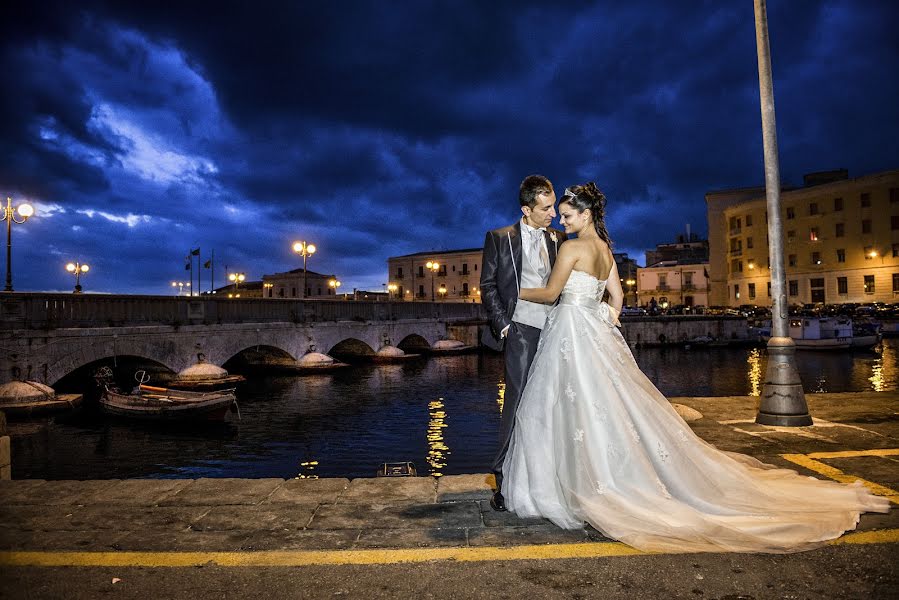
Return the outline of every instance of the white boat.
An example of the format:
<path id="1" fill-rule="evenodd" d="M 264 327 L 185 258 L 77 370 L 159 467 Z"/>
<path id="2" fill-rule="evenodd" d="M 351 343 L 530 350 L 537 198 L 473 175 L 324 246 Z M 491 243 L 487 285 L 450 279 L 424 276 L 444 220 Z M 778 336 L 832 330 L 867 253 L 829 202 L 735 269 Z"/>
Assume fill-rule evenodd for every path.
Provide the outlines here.
<path id="1" fill-rule="evenodd" d="M 789 335 L 793 339 L 797 349 L 818 350 L 837 350 L 850 348 L 853 344 L 853 328 L 851 319 L 840 317 L 790 317 L 789 322 Z M 760 336 L 763 341 L 767 342 L 771 334 L 767 331 Z"/>

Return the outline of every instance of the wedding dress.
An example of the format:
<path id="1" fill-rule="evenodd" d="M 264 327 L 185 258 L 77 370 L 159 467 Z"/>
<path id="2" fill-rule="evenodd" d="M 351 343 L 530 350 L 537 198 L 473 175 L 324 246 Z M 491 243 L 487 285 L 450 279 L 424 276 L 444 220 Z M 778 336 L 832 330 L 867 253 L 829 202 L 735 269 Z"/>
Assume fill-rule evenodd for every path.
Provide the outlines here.
<path id="1" fill-rule="evenodd" d="M 543 516 L 564 529 L 583 528 L 585 521 L 607 536 L 645 551 L 684 552 L 717 551 L 756 552 L 792 552 L 815 548 L 856 526 L 861 511 L 889 512 L 889 500 L 871 494 L 865 487 L 820 480 L 764 464 L 749 456 L 721 451 L 697 437 L 665 398 L 638 367 L 623 336 L 612 323 L 609 305 L 601 301 L 606 282 L 581 271 L 573 271 L 546 323 L 518 410 L 512 441 L 503 466 L 503 493 L 507 508 L 523 517 Z"/>

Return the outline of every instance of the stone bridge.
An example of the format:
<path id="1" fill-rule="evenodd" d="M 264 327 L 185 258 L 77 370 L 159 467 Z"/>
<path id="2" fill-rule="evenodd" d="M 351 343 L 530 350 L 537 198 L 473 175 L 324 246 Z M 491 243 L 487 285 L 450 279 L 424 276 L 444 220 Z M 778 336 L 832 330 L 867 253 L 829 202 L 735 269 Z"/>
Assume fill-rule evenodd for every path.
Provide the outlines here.
<path id="1" fill-rule="evenodd" d="M 209 362 L 220 365 L 248 351 L 281 358 L 298 358 L 314 347 L 317 352 L 359 355 L 372 354 L 386 343 L 412 350 L 426 348 L 441 339 L 456 339 L 467 344 L 478 344 L 477 329 L 482 321 L 481 304 L 380 302 L 276 299 L 232 299 L 212 297 L 179 297 L 10 293 L 0 295 L 0 384 L 18 376 L 52 385 L 79 368 L 108 358 L 133 357 L 153 361 L 175 372 L 193 364 L 201 351 Z"/>

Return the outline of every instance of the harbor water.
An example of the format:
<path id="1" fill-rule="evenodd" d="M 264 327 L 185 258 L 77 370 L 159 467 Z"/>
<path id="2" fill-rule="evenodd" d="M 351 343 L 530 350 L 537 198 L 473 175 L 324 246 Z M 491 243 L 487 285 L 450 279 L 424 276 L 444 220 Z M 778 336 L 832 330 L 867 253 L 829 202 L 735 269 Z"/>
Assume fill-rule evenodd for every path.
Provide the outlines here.
<path id="1" fill-rule="evenodd" d="M 486 472 L 495 451 L 503 394 L 503 364 L 501 355 L 489 353 L 427 358 L 402 364 L 355 366 L 333 374 L 309 376 L 253 375 L 238 388 L 240 419 L 214 425 L 180 424 L 148 424 L 108 418 L 89 401 L 80 412 L 69 416 L 11 424 L 13 478 L 72 479 L 242 477 L 371 477 L 382 462 L 413 461 L 420 476 Z M 767 362 L 764 348 L 644 348 L 635 350 L 636 359 L 649 378 L 668 396 L 759 395 Z M 881 352 L 798 352 L 797 361 L 806 392 L 891 391 L 899 390 L 899 339 L 884 340 Z"/>

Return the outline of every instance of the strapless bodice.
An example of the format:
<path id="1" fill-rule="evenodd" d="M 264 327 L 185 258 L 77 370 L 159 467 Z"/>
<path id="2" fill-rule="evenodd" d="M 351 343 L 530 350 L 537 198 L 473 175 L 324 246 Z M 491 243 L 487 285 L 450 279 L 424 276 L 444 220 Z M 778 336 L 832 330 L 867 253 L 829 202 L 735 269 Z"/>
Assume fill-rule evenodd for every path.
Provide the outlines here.
<path id="1" fill-rule="evenodd" d="M 590 274 L 582 271 L 573 270 L 562 290 L 562 295 L 567 295 L 590 298 L 600 300 L 604 293 L 607 280 L 601 280 Z"/>

